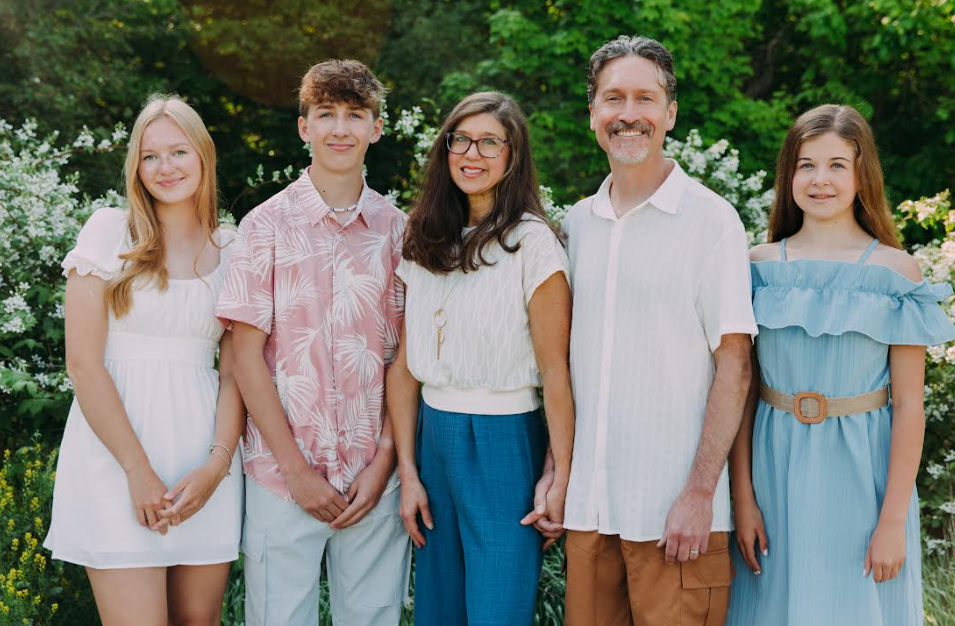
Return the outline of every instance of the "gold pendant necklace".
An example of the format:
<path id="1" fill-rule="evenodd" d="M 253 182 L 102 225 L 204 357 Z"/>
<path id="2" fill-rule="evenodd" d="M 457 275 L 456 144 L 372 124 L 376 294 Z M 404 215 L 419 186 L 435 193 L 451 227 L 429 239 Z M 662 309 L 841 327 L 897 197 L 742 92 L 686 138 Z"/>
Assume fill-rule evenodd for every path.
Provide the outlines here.
<path id="1" fill-rule="evenodd" d="M 436 329 L 436 357 L 440 362 L 441 352 L 441 348 L 445 339 L 444 329 L 448 320 L 444 307 L 449 297 L 457 287 L 459 283 L 463 281 L 462 277 L 453 276 L 459 280 L 454 280 L 449 288 L 448 283 L 452 280 L 452 276 L 445 275 L 445 293 L 441 300 L 439 305 L 435 310 L 433 314 L 433 322 Z"/>

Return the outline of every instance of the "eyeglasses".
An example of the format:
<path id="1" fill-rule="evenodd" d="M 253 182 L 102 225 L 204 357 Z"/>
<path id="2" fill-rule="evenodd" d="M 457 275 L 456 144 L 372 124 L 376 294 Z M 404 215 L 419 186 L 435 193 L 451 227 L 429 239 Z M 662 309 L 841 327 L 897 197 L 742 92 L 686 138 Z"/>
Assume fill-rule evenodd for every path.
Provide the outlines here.
<path id="1" fill-rule="evenodd" d="M 447 133 L 446 136 L 448 151 L 454 154 L 464 154 L 468 152 L 472 144 L 476 144 L 478 153 L 485 158 L 495 158 L 500 156 L 505 146 L 511 143 L 509 140 L 493 137 L 485 137 L 477 139 L 473 139 L 463 134 L 451 133 Z"/>

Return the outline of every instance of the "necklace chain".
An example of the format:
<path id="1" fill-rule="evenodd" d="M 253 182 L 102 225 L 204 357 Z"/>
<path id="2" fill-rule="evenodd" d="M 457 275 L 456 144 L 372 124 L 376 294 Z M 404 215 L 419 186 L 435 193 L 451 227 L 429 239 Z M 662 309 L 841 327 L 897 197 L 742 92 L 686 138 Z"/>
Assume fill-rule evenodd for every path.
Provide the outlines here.
<path id="1" fill-rule="evenodd" d="M 329 206 L 329 210 L 334 213 L 345 213 L 350 212 L 356 209 L 358 205 L 357 201 L 356 203 L 352 205 L 347 207 L 339 208 Z"/>
<path id="2" fill-rule="evenodd" d="M 444 294 L 438 306 L 433 313 L 433 322 L 436 329 L 436 354 L 437 360 L 440 360 L 441 354 L 441 348 L 444 342 L 444 329 L 447 323 L 447 315 L 444 309 L 445 304 L 450 296 L 455 290 L 460 282 L 463 282 L 463 272 L 461 277 L 455 275 L 457 272 L 452 272 L 445 276 L 444 290 Z M 452 278 L 458 278 L 452 282 Z M 452 284 L 448 288 L 448 282 Z"/>

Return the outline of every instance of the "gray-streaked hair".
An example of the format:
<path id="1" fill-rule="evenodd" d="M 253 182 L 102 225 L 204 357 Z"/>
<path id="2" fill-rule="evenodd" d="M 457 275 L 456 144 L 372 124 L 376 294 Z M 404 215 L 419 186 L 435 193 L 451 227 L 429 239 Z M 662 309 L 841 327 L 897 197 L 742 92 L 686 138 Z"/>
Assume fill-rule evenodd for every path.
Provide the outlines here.
<path id="1" fill-rule="evenodd" d="M 605 65 L 613 59 L 626 56 L 637 56 L 652 61 L 656 67 L 660 85 L 665 88 L 668 104 L 676 100 L 676 90 L 677 84 L 672 56 L 668 49 L 658 41 L 642 36 L 634 36 L 623 35 L 608 41 L 593 53 L 590 60 L 587 83 L 588 103 L 593 104 L 596 92 L 598 78 Z"/>

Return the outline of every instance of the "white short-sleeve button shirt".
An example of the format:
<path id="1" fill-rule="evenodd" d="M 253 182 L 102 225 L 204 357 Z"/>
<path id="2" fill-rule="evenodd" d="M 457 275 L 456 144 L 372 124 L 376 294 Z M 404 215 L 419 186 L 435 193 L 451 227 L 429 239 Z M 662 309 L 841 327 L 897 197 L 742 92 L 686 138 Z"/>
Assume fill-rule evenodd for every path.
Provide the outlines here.
<path id="1" fill-rule="evenodd" d="M 576 410 L 576 435 L 564 524 L 565 528 L 616 535 L 631 541 L 657 540 L 662 536 L 666 515 L 687 480 L 703 426 L 706 404 L 715 371 L 712 353 L 720 344 L 722 335 L 734 333 L 758 334 L 751 303 L 747 237 L 737 213 L 728 202 L 685 174 L 672 160 L 673 170 L 648 201 L 617 218 L 610 201 L 611 177 L 606 179 L 596 194 L 577 203 L 565 218 L 574 302 L 571 341 L 571 371 Z M 723 469 L 715 494 L 712 531 L 726 531 L 732 528 L 727 468 Z"/>

